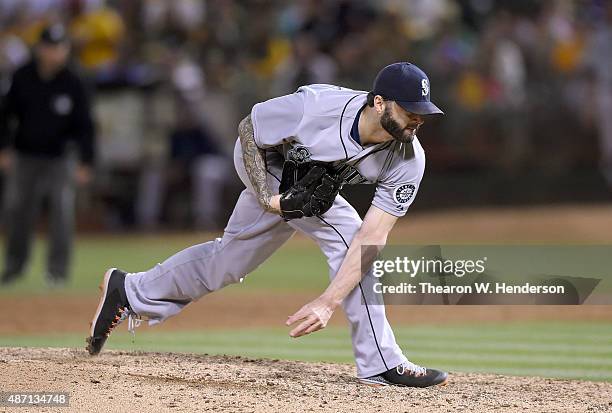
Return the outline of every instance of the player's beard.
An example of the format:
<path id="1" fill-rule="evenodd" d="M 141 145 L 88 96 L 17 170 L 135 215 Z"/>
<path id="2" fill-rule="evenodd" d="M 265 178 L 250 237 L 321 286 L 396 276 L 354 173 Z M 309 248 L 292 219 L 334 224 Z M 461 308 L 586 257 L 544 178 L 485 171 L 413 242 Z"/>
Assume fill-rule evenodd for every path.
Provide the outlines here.
<path id="1" fill-rule="evenodd" d="M 411 143 L 415 136 L 418 129 L 419 125 L 416 125 L 411 129 L 402 128 L 396 120 L 392 116 L 388 107 L 384 111 L 380 119 L 380 123 L 384 130 L 396 140 L 402 143 Z"/>

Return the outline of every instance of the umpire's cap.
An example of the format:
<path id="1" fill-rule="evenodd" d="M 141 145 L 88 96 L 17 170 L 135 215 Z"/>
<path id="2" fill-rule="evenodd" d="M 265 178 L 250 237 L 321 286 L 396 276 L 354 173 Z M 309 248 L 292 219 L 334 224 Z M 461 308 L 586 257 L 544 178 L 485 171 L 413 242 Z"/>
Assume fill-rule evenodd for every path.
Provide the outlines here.
<path id="1" fill-rule="evenodd" d="M 428 77 L 422 70 L 415 65 L 407 62 L 400 62 L 391 64 L 383 68 L 375 78 L 372 92 L 376 95 L 380 95 L 386 99 L 395 101 L 399 105 L 407 111 L 416 114 L 422 115 L 443 114 L 443 111 L 430 101 L 430 86 Z"/>
<path id="2" fill-rule="evenodd" d="M 57 23 L 48 26 L 43 29 L 40 35 L 39 39 L 40 43 L 51 45 L 55 45 L 64 43 L 68 42 L 68 34 L 65 26 L 61 23 Z"/>

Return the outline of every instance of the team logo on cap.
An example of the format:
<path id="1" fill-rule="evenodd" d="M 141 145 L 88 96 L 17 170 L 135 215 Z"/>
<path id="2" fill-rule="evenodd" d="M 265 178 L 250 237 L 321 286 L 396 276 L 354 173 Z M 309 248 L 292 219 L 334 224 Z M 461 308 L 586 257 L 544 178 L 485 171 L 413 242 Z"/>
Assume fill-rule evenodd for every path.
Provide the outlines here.
<path id="1" fill-rule="evenodd" d="M 403 204 L 407 203 L 413 196 L 416 190 L 415 185 L 411 184 L 402 184 L 395 189 L 394 194 L 394 198 L 398 203 Z"/>
<path id="2" fill-rule="evenodd" d="M 428 79 L 424 78 L 421 83 L 422 85 L 422 96 L 427 96 L 429 93 L 429 84 Z"/>

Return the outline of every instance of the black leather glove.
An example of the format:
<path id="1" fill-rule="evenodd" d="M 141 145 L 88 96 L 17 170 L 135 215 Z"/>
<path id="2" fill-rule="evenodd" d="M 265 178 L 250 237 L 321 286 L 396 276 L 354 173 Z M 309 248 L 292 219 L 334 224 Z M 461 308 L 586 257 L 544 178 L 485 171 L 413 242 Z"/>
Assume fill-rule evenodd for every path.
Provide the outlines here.
<path id="1" fill-rule="evenodd" d="M 281 214 L 286 220 L 321 215 L 330 209 L 342 186 L 340 182 L 327 173 L 327 169 L 323 166 L 319 165 L 314 165 L 306 174 L 287 190 L 283 192 L 280 200 Z M 288 167 L 287 174 L 291 174 L 295 172 Z M 283 173 L 283 179 L 286 173 L 284 168 Z"/>

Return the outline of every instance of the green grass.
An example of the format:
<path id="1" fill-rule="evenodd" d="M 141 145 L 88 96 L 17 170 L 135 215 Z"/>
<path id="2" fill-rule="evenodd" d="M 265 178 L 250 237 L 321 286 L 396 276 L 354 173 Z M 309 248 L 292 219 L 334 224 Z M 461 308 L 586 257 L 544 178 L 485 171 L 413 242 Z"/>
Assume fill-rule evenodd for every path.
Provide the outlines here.
<path id="1" fill-rule="evenodd" d="M 407 356 L 415 362 L 456 371 L 490 372 L 503 374 L 544 376 L 594 380 L 612 381 L 612 322 L 539 322 L 471 325 L 395 327 L 394 331 Z M 348 331 L 340 328 L 332 328 L 298 340 L 289 339 L 286 329 L 252 329 L 162 333 L 154 329 L 138 332 L 134 345 L 127 333 L 115 332 L 107 347 L 117 349 L 224 354 L 316 361 L 327 361 L 352 363 L 353 359 Z M 63 292 L 71 294 L 97 294 L 97 286 L 104 270 L 112 265 L 131 271 L 139 271 L 147 269 L 183 248 L 212 239 L 209 235 L 180 237 L 159 235 L 147 237 L 132 236 L 110 237 L 78 237 L 75 250 L 71 283 Z M 315 244 L 304 240 L 290 242 L 284 246 L 240 285 L 227 287 L 231 289 L 271 291 L 279 295 L 284 291 L 322 291 L 328 283 L 328 270 L 323 256 Z M 25 277 L 13 287 L 0 290 L 0 307 L 2 295 L 13 294 L 26 297 L 30 294 L 43 294 L 47 290 L 43 279 L 46 248 L 44 242 L 38 240 L 33 251 L 33 259 Z M 79 334 L 0 337 L 0 346 L 41 346 L 84 347 L 83 336 Z"/>
<path id="2" fill-rule="evenodd" d="M 440 326 L 415 326 L 394 328 L 396 337 L 408 357 L 415 362 L 429 366 L 435 366 L 453 371 L 478 372 L 591 380 L 612 382 L 612 323 L 544 322 L 523 323 Z M 322 361 L 352 363 L 353 359 L 348 330 L 336 327 L 299 339 L 291 339 L 287 334 L 287 330 L 275 328 L 162 333 L 154 330 L 137 331 L 135 344 L 130 335 L 122 331 L 114 334 L 107 345 L 109 349 L 223 354 L 311 361 Z M 84 347 L 83 335 L 72 335 L 0 337 L 0 346 L 19 346 Z"/>
<path id="3" fill-rule="evenodd" d="M 130 272 L 134 272 L 147 270 L 177 252 L 192 245 L 208 241 L 213 236 L 203 235 L 201 239 L 195 236 L 181 237 L 159 235 L 161 236 L 141 237 L 128 236 L 122 237 L 79 237 L 75 245 L 71 280 L 64 292 L 80 294 L 85 291 L 97 292 L 96 288 L 105 270 L 110 267 L 118 267 Z M 314 242 L 301 240 L 297 242 L 290 242 L 284 246 L 254 272 L 248 276 L 242 286 L 231 286 L 228 288 L 240 288 L 288 291 L 323 290 L 328 283 L 328 269 L 324 257 Z M 46 243 L 38 239 L 34 245 L 31 262 L 22 280 L 9 288 L 0 290 L 0 294 L 31 293 L 45 293 L 46 289 L 43 276 L 45 272 L 46 252 Z M 3 265 L 3 257 L 0 257 L 0 265 Z"/>

